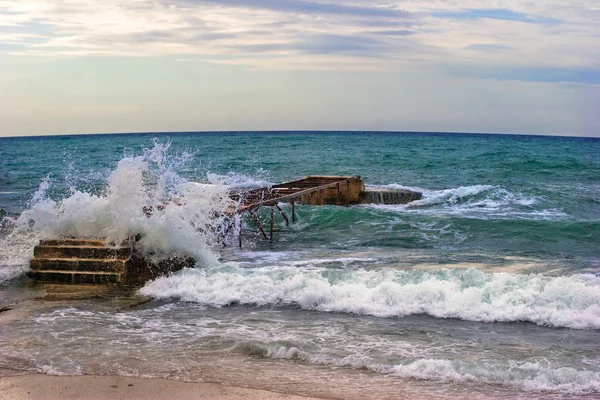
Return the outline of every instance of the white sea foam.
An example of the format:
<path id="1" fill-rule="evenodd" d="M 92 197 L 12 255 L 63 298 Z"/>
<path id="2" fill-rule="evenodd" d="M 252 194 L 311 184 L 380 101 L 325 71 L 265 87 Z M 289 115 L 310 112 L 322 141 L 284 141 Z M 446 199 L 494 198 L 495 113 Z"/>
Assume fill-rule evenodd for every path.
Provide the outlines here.
<path id="1" fill-rule="evenodd" d="M 326 264 L 340 264 L 347 267 L 355 263 L 373 262 L 377 260 L 372 258 L 346 257 L 341 257 L 337 258 L 322 258 L 303 260 L 289 261 L 285 261 L 281 263 L 292 266 L 316 266 Z"/>
<path id="2" fill-rule="evenodd" d="M 20 265 L 14 266 L 8 265 L 10 266 L 0 266 L 0 283 L 8 281 L 13 279 L 19 276 L 24 273 L 27 269 L 25 265 Z"/>
<path id="3" fill-rule="evenodd" d="M 365 184 L 366 189 L 377 190 L 409 190 L 424 193 L 424 192 L 428 192 L 430 190 L 424 188 L 413 186 L 409 186 L 397 184 L 374 185 L 370 184 Z"/>
<path id="4" fill-rule="evenodd" d="M 540 325 L 581 329 L 600 329 L 600 278 L 591 274 L 559 277 L 548 277 L 536 274 L 524 275 L 505 273 L 484 273 L 475 269 L 460 269 L 429 271 L 365 270 L 332 270 L 331 269 L 295 267 L 245 269 L 232 267 L 203 270 L 185 270 L 175 276 L 159 278 L 140 289 L 143 294 L 159 298 L 175 298 L 217 307 L 234 303 L 260 305 L 297 305 L 306 309 L 334 312 L 344 312 L 389 317 L 423 314 L 441 318 L 457 318 L 471 321 L 496 322 L 528 321 Z"/>
<path id="5" fill-rule="evenodd" d="M 199 184 L 188 181 L 177 174 L 178 167 L 185 163 L 188 155 L 168 156 L 169 144 L 155 143 L 153 149 L 146 149 L 141 156 L 123 157 L 107 179 L 104 191 L 100 194 L 92 194 L 72 188 L 70 196 L 60 200 L 51 199 L 46 194 L 52 183 L 50 178 L 44 179 L 24 212 L 15 219 L 5 218 L 12 226 L 12 231 L 0 240 L 0 263 L 3 267 L 0 279 L 14 278 L 17 269 L 23 270 L 33 253 L 33 247 L 42 239 L 60 236 L 91 237 L 102 237 L 115 244 L 138 234 L 143 237 L 137 244 L 142 253 L 159 258 L 175 253 L 192 255 L 205 265 L 216 264 L 216 258 L 209 248 L 215 238 L 214 230 L 219 228 L 220 220 L 216 215 L 233 205 L 228 196 L 228 186 L 220 184 Z M 144 212 L 144 207 L 151 207 L 151 214 Z"/>
<path id="6" fill-rule="evenodd" d="M 36 370 L 39 372 L 50 375 L 63 376 L 82 375 L 82 367 L 69 360 L 71 362 L 66 362 L 61 360 L 60 366 L 52 364 L 42 365 L 37 365 Z"/>
<path id="7" fill-rule="evenodd" d="M 441 190 L 432 190 L 414 187 L 410 187 L 395 184 L 371 186 L 368 188 L 392 190 L 407 189 L 423 193 L 423 198 L 405 205 L 370 205 L 378 208 L 387 209 L 396 209 L 403 212 L 422 214 L 467 216 L 477 218 L 499 218 L 548 219 L 555 220 L 569 216 L 561 210 L 555 209 L 542 209 L 534 208 L 542 199 L 532 196 L 528 196 L 518 192 L 514 193 L 498 186 L 484 185 L 465 186 Z"/>
<path id="8" fill-rule="evenodd" d="M 485 362 L 468 362 L 463 360 L 431 359 L 424 358 L 416 359 L 397 364 L 389 364 L 364 355 L 354 354 L 343 357 L 330 354 L 319 353 L 315 354 L 297 348 L 268 344 L 263 345 L 255 344 L 254 353 L 260 353 L 266 357 L 278 359 L 297 359 L 314 364 L 365 369 L 375 372 L 405 378 L 443 382 L 449 382 L 485 384 L 508 386 L 531 392 L 544 392 L 568 394 L 583 394 L 600 393 L 600 372 L 581 370 L 569 367 L 554 367 L 548 362 L 544 360 L 535 362 L 520 362 L 510 361 L 505 364 Z"/>

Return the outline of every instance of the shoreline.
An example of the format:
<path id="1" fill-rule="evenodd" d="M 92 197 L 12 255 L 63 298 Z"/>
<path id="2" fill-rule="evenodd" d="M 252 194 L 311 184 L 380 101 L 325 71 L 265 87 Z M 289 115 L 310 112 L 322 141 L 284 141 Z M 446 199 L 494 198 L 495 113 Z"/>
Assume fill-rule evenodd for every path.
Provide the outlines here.
<path id="1" fill-rule="evenodd" d="M 327 400 L 327 398 L 320 398 L 274 392 L 265 390 L 223 385 L 218 383 L 198 382 L 186 382 L 160 378 L 144 378 L 117 376 L 103 376 L 91 375 L 65 376 L 38 374 L 9 376 L 0 378 L 0 398 L 4 400 L 19 400 L 24 399 L 47 400 L 92 400 L 115 399 L 140 400 L 159 400 L 171 398 L 185 400 L 202 400 L 206 399 L 223 400 L 273 400 L 277 399 L 294 400 Z"/>

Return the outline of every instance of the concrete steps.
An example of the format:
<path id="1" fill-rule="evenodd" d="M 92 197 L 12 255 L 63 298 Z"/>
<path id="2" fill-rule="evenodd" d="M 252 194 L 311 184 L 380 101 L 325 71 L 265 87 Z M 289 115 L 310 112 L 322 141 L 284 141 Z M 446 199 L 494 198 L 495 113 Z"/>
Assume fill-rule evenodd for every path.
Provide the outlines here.
<path id="1" fill-rule="evenodd" d="M 30 262 L 31 271 L 28 275 L 35 280 L 45 282 L 81 284 L 91 284 L 123 283 L 126 276 L 128 263 L 132 260 L 133 252 L 132 247 L 126 244 L 118 247 L 107 247 L 102 239 L 94 238 L 90 239 L 84 238 L 60 238 L 62 239 L 42 240 L 39 245 L 34 248 L 34 257 Z"/>
<path id="2" fill-rule="evenodd" d="M 125 260 L 131 257 L 132 251 L 130 247 L 123 247 L 117 248 L 90 246 L 63 246 L 39 245 L 34 248 L 34 257 L 41 259 L 57 258 L 68 259 L 114 259 Z"/>
<path id="3" fill-rule="evenodd" d="M 87 259 L 69 258 L 35 258 L 30 261 L 30 266 L 32 270 L 39 271 L 53 270 L 58 271 L 87 272 L 103 272 L 124 273 L 127 260 L 122 259 L 118 260 Z"/>
<path id="4" fill-rule="evenodd" d="M 58 239 L 41 240 L 40 245 L 53 246 L 86 246 L 101 247 L 105 247 L 106 245 L 103 239 L 99 238 L 62 238 Z"/>
<path id="5" fill-rule="evenodd" d="M 168 273 L 187 267 L 195 266 L 195 259 L 188 257 L 177 257 L 152 264 L 136 253 L 132 244 L 125 242 L 117 246 L 113 245 L 106 245 L 104 240 L 100 238 L 57 238 L 59 239 L 43 240 L 34 249 L 34 257 L 30 262 L 31 271 L 27 274 L 33 280 L 47 283 L 70 284 L 109 284 L 140 285 L 149 280 Z"/>
<path id="6" fill-rule="evenodd" d="M 32 279 L 42 282 L 74 284 L 116 284 L 123 283 L 123 273 L 94 272 L 84 271 L 77 271 L 77 272 L 62 270 L 58 271 L 52 270 L 32 270 L 27 275 Z"/>

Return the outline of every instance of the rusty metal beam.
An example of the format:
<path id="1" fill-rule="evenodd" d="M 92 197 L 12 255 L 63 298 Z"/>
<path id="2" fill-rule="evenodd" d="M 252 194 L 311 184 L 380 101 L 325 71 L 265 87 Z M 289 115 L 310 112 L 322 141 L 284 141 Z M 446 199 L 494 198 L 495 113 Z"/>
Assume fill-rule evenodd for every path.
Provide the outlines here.
<path id="1" fill-rule="evenodd" d="M 270 209 L 270 240 L 272 243 L 273 239 L 274 221 L 274 210 L 272 206 Z"/>
<path id="2" fill-rule="evenodd" d="M 253 219 L 257 225 L 258 228 L 262 234 L 266 241 L 268 238 L 259 220 L 255 214 L 250 208 L 248 211 L 249 214 Z"/>
<path id="3" fill-rule="evenodd" d="M 277 203 L 275 206 L 277 208 L 284 219 L 286 223 L 286 226 L 289 226 L 289 220 L 287 216 L 284 212 L 279 206 Z"/>

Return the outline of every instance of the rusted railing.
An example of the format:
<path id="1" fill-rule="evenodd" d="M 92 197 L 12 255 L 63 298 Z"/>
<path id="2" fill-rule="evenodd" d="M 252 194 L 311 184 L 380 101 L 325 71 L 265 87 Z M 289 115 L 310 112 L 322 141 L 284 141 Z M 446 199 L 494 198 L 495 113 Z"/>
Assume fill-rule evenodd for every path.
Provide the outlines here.
<path id="1" fill-rule="evenodd" d="M 362 182 L 360 176 L 310 176 L 303 179 L 284 183 L 265 188 L 246 190 L 237 190 L 230 193 L 230 197 L 239 203 L 235 213 L 243 215 L 247 213 L 255 223 L 263 237 L 267 240 L 273 241 L 274 221 L 275 208 L 281 214 L 287 225 L 290 223 L 290 219 L 278 204 L 282 202 L 289 202 L 291 206 L 291 222 L 296 223 L 295 203 L 318 205 L 330 204 L 335 205 L 342 205 L 343 196 L 343 205 L 349 206 L 351 202 L 351 184 L 358 181 Z M 257 216 L 258 208 L 263 207 L 270 207 L 269 235 L 265 230 Z M 331 201 L 333 196 L 325 197 L 326 191 L 335 188 L 335 202 Z M 238 237 L 238 245 L 242 247 L 242 227 L 240 222 Z M 345 188 L 345 194 L 341 194 Z"/>

